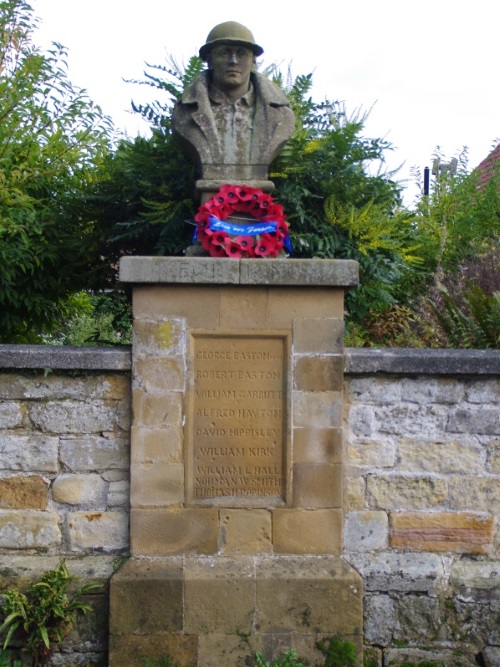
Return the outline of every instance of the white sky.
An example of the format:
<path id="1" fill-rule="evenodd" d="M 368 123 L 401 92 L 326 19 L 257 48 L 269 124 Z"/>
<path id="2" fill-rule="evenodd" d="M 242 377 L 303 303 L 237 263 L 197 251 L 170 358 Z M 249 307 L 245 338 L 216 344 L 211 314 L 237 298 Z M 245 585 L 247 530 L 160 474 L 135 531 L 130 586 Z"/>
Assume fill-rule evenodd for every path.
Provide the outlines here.
<path id="1" fill-rule="evenodd" d="M 36 14 L 43 21 L 34 42 L 44 47 L 57 40 L 68 48 L 69 77 L 74 84 L 87 89 L 91 98 L 113 119 L 117 127 L 133 137 L 140 133 L 149 137 L 148 126 L 142 123 L 137 115 L 129 113 L 130 100 L 147 101 L 157 92 L 150 88 L 138 88 L 122 80 L 143 78 L 144 63 L 163 64 L 170 53 L 181 63 L 197 52 L 212 27 L 221 21 L 236 20 L 248 26 L 263 49 L 262 64 L 281 63 L 285 72 L 291 62 L 293 75 L 314 73 L 313 100 L 320 102 L 326 97 L 345 101 L 347 111 L 374 106 L 364 132 L 366 137 L 386 137 L 396 149 L 387 156 L 389 169 L 404 163 L 398 178 L 409 179 L 410 166 L 430 166 L 433 152 L 438 144 L 450 159 L 466 145 L 469 149 L 469 167 L 474 168 L 500 140 L 500 103 L 498 29 L 500 18 L 500 3 L 496 0 L 359 0 L 311 5 L 280 0 L 257 0 L 236 4 L 195 0 L 30 0 Z M 404 196 L 410 206 L 417 191 L 410 181 Z"/>

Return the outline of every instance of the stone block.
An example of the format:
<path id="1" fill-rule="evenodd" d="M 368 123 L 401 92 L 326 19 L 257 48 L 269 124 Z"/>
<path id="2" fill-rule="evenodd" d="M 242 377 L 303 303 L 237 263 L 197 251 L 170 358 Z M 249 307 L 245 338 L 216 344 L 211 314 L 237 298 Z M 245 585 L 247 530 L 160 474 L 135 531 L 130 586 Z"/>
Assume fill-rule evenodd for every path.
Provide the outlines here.
<path id="1" fill-rule="evenodd" d="M 337 509 L 322 509 L 312 510 L 278 508 L 273 510 L 273 544 L 275 553 L 290 554 L 340 554 L 342 543 L 342 511 Z"/>
<path id="2" fill-rule="evenodd" d="M 295 463 L 314 463 L 337 464 L 341 463 L 342 459 L 342 428 L 329 428 L 323 429 L 313 428 L 297 428 L 293 430 L 293 458 Z"/>
<path id="3" fill-rule="evenodd" d="M 480 602 L 493 601 L 498 602 L 500 599 L 500 561 L 480 561 L 458 560 L 453 563 L 450 575 L 450 582 L 459 600 Z"/>
<path id="4" fill-rule="evenodd" d="M 303 353 L 326 354 L 340 353 L 343 348 L 344 322 L 342 318 L 307 318 L 299 317 L 293 321 L 293 342 L 294 352 L 299 354 Z"/>
<path id="5" fill-rule="evenodd" d="M 500 667 L 500 646 L 487 646 L 482 653 L 484 660 L 485 667 Z"/>
<path id="6" fill-rule="evenodd" d="M 21 426 L 23 417 L 20 403 L 12 401 L 8 401 L 4 402 L 0 402 L 0 429 L 12 429 Z"/>
<path id="7" fill-rule="evenodd" d="M 31 475 L 27 476 L 15 475 L 15 476 L 0 478 L 0 509 L 45 510 L 47 506 L 48 494 L 48 484 L 43 478 L 37 475 Z"/>
<path id="8" fill-rule="evenodd" d="M 334 319 L 343 317 L 343 289 L 317 288 L 312 289 L 305 287 L 299 288 L 285 287 L 268 290 L 267 323 L 267 328 L 274 329 L 292 329 L 294 320 L 298 318 L 321 318 Z"/>
<path id="9" fill-rule="evenodd" d="M 171 509 L 131 509 L 131 544 L 133 556 L 167 556 L 192 553 L 197 554 L 212 554 L 217 552 L 218 548 L 219 521 L 218 510 L 213 508 L 205 508 L 201 509 L 189 508 L 184 509 L 175 508 Z"/>
<path id="10" fill-rule="evenodd" d="M 429 664 L 446 665 L 446 667 L 477 667 L 477 662 L 474 655 L 475 650 L 473 646 L 469 655 L 465 653 L 464 646 L 461 646 L 459 655 L 454 649 L 437 647 L 427 649 L 429 650 L 414 648 L 389 648 L 384 650 L 384 664 L 389 664 L 395 667 L 411 664 Z"/>
<path id="11" fill-rule="evenodd" d="M 124 400 L 129 394 L 129 376 L 125 373 L 105 373 L 80 377 L 59 376 L 54 373 L 45 377 L 42 372 L 36 375 L 25 376 L 8 374 L 0 375 L 0 398 L 13 399 L 46 399 L 57 400 L 72 399 L 79 400 L 90 398 Z M 53 368 L 56 367 L 46 361 L 51 357 L 54 362 L 56 357 L 63 357 L 76 353 L 84 363 L 79 366 L 75 366 L 76 358 L 67 359 L 70 363 L 60 366 L 68 369 L 83 368 L 97 368 L 91 363 L 86 365 L 83 356 L 88 354 L 88 348 L 77 348 L 52 346 L 48 347 L 38 346 L 29 346 L 28 354 L 31 359 L 39 354 L 47 358 L 41 363 Z M 102 362 L 106 352 L 115 356 L 117 348 L 93 348 L 91 356 L 93 361 L 97 359 Z M 27 365 L 23 368 L 37 368 L 32 365 Z M 15 346 L 18 351 L 22 346 Z M 129 369 L 130 362 L 126 365 Z"/>
<path id="12" fill-rule="evenodd" d="M 393 548 L 408 548 L 426 551 L 447 551 L 459 553 L 486 554 L 491 546 L 493 538 L 494 518 L 490 516 L 461 513 L 439 512 L 435 513 L 422 512 L 418 513 L 391 513 L 391 528 L 390 543 Z"/>
<path id="13" fill-rule="evenodd" d="M 209 634 L 200 635 L 198 642 L 198 664 L 207 667 L 233 667 L 237 665 L 247 665 L 250 659 L 255 660 L 255 652 L 262 652 L 262 638 L 260 634 L 220 634 L 216 632 L 212 632 Z"/>
<path id="14" fill-rule="evenodd" d="M 165 392 L 164 394 L 156 395 L 147 394 L 141 390 L 134 390 L 133 395 L 133 413 L 135 426 L 158 427 L 170 426 L 177 427 L 181 427 L 183 411 L 182 413 L 183 394 L 180 392 Z"/>
<path id="15" fill-rule="evenodd" d="M 349 402 L 356 402 L 364 404 L 392 404 L 401 402 L 401 383 L 397 380 L 391 378 L 377 377 L 351 377 L 348 381 L 347 386 L 348 398 Z"/>
<path id="16" fill-rule="evenodd" d="M 221 291 L 220 312 L 220 328 L 228 330 L 235 329 L 250 330 L 257 329 L 262 330 L 270 328 L 267 322 L 267 309 L 268 297 L 267 290 L 261 288 L 224 286 Z"/>
<path id="17" fill-rule="evenodd" d="M 107 552 L 118 552 L 126 550 L 129 544 L 128 525 L 128 517 L 126 513 L 114 511 L 100 512 L 77 512 L 69 513 L 66 520 L 70 551 L 84 551 L 93 550 Z"/>
<path id="18" fill-rule="evenodd" d="M 397 452 L 395 443 L 390 440 L 359 438 L 351 438 L 348 445 L 347 454 L 348 464 L 354 467 L 363 469 L 365 468 L 371 471 L 378 468 L 391 468 L 395 466 Z"/>
<path id="19" fill-rule="evenodd" d="M 450 612 L 450 600 L 441 598 L 418 594 L 409 594 L 397 597 L 397 621 L 392 632 L 393 643 L 402 642 L 415 645 L 425 645 L 434 641 L 444 640 L 450 627 L 454 625 Z"/>
<path id="20" fill-rule="evenodd" d="M 76 472 L 91 472 L 112 469 L 129 470 L 129 455 L 130 443 L 128 437 L 110 434 L 105 437 L 91 435 L 84 437 L 61 438 L 60 449 L 60 455 L 61 463 L 69 470 Z"/>
<path id="21" fill-rule="evenodd" d="M 189 328 L 218 329 L 220 322 L 220 286 L 196 285 L 196 299 L 193 298 L 193 287 L 184 285 L 169 285 L 168 287 L 158 286 L 135 286 L 133 297 L 133 310 L 135 319 L 142 319 L 185 318 Z"/>
<path id="22" fill-rule="evenodd" d="M 110 469 L 112 470 L 103 471 L 101 475 L 104 480 L 108 482 L 116 482 L 124 480 L 128 480 L 129 474 L 128 476 L 128 471 L 125 471 L 117 469 Z"/>
<path id="23" fill-rule="evenodd" d="M 449 409 L 446 405 L 399 403 L 394 405 L 374 406 L 373 411 L 375 432 L 403 436 L 416 435 L 420 437 L 434 437 L 436 433 L 441 433 L 445 431 L 449 418 Z"/>
<path id="24" fill-rule="evenodd" d="M 447 501 L 447 487 L 444 479 L 431 477 L 390 475 L 384 476 L 367 476 L 367 489 L 369 502 L 372 508 L 401 510 L 426 509 L 439 506 Z"/>
<path id="25" fill-rule="evenodd" d="M 344 550 L 347 552 L 357 552 L 372 551 L 387 548 L 388 544 L 388 517 L 386 512 L 378 511 L 352 511 L 347 514 L 344 529 Z"/>
<path id="26" fill-rule="evenodd" d="M 110 586 L 110 634 L 115 635 L 147 635 L 183 631 L 183 598 L 184 592 L 182 559 L 171 559 L 165 560 L 142 560 L 130 559 L 112 578 Z"/>
<path id="27" fill-rule="evenodd" d="M 403 378 L 401 382 L 401 397 L 403 401 L 422 404 L 429 403 L 455 404 L 464 399 L 464 387 L 462 381 L 452 378 L 440 378 L 418 377 L 416 378 Z"/>
<path id="28" fill-rule="evenodd" d="M 446 428 L 447 432 L 454 433 L 463 433 L 493 435 L 500 435 L 500 416 L 498 407 L 482 407 L 471 406 L 469 407 L 458 407 L 451 411 Z"/>
<path id="29" fill-rule="evenodd" d="M 364 638 L 366 642 L 379 645 L 387 645 L 391 643 L 393 636 L 393 632 L 398 620 L 397 615 L 397 605 L 395 600 L 388 595 L 380 594 L 374 595 L 366 595 L 364 603 L 365 610 L 364 615 Z"/>
<path id="30" fill-rule="evenodd" d="M 54 513 L 41 511 L 22 511 L 0 511 L 0 548 L 11 549 L 25 549 L 57 547 L 62 543 L 62 537 L 58 515 Z"/>
<path id="31" fill-rule="evenodd" d="M 330 356 L 296 356 L 293 374 L 294 389 L 301 391 L 321 392 L 328 391 L 342 391 L 343 381 L 343 357 L 340 355 Z"/>
<path id="32" fill-rule="evenodd" d="M 184 465 L 180 464 L 157 463 L 151 464 L 133 464 L 131 468 L 131 491 L 130 499 L 132 507 L 163 507 L 182 504 L 184 500 Z"/>
<path id="33" fill-rule="evenodd" d="M 189 257 L 125 256 L 120 259 L 120 281 L 123 282 L 156 284 L 161 283 L 174 284 L 178 283 L 198 286 L 205 283 L 218 285 L 222 283 L 235 284 L 240 283 L 240 269 L 239 262 L 235 261 L 228 262 L 227 259 L 223 259 L 208 257 Z"/>
<path id="34" fill-rule="evenodd" d="M 55 479 L 52 485 L 52 496 L 54 501 L 71 505 L 92 505 L 92 509 L 104 509 L 106 504 L 107 491 L 108 485 L 99 474 L 62 474 Z"/>
<path id="35" fill-rule="evenodd" d="M 55 653 L 51 658 L 51 667 L 108 667 L 107 656 L 105 651 L 98 652 L 86 652 L 82 653 L 78 652 L 64 653 L 66 652 Z"/>
<path id="36" fill-rule="evenodd" d="M 345 642 L 349 642 L 354 645 L 355 651 L 355 665 L 362 665 L 363 648 L 362 643 L 362 633 L 358 631 L 356 634 L 343 633 L 334 637 L 329 633 L 307 632 L 298 632 L 267 634 L 263 636 L 263 645 L 264 655 L 270 659 L 283 658 L 284 654 L 288 651 L 290 646 L 295 648 L 300 659 L 304 665 L 323 665 L 329 661 L 323 652 L 318 649 L 316 645 L 317 642 L 324 642 L 325 649 L 327 651 L 331 640 L 338 638 Z M 304 628 L 307 630 L 314 630 L 311 628 Z"/>
<path id="37" fill-rule="evenodd" d="M 244 284 L 285 286 L 292 285 L 298 287 L 327 285 L 331 290 L 334 286 L 351 287 L 358 285 L 358 263 L 352 260 L 306 259 L 274 259 L 270 262 L 255 261 L 251 259 L 243 259 L 238 262 L 240 266 L 239 284 Z"/>
<path id="38" fill-rule="evenodd" d="M 272 519 L 271 512 L 267 510 L 251 509 L 230 509 L 220 511 L 220 534 L 221 549 L 225 555 L 236 554 L 268 553 L 272 551 Z"/>
<path id="39" fill-rule="evenodd" d="M 170 658 L 173 664 L 182 667 L 191 667 L 198 664 L 198 637 L 176 633 L 154 634 L 145 636 L 139 635 L 110 635 L 109 652 L 109 667 L 135 667 L 142 664 L 144 660 L 149 660 L 151 664 L 159 664 L 160 660 Z"/>
<path id="40" fill-rule="evenodd" d="M 340 508 L 342 504 L 342 466 L 338 464 L 316 463 L 294 463 L 293 468 L 293 507 L 312 508 Z"/>
<path id="41" fill-rule="evenodd" d="M 131 438 L 132 442 L 131 453 L 131 457 L 132 463 L 150 463 L 154 464 L 167 463 L 182 463 L 183 458 L 182 445 L 183 434 L 180 426 L 155 427 L 151 428 L 133 426 L 131 430 Z"/>
<path id="42" fill-rule="evenodd" d="M 366 483 L 365 478 L 360 477 L 346 476 L 344 483 L 344 501 L 343 506 L 346 511 L 357 510 L 361 510 L 365 508 Z"/>
<path id="43" fill-rule="evenodd" d="M 362 405 L 352 405 L 348 407 L 347 422 L 351 431 L 354 436 L 369 437 L 375 432 L 375 420 L 373 408 L 372 406 Z"/>
<path id="44" fill-rule="evenodd" d="M 256 625 L 262 633 L 305 632 L 320 632 L 330 635 L 337 634 L 362 636 L 362 582 L 358 574 L 346 562 L 339 558 L 329 556 L 320 558 L 302 557 L 282 557 L 278 559 L 256 558 Z"/>
<path id="45" fill-rule="evenodd" d="M 337 428 L 341 426 L 341 414 L 342 396 L 341 392 L 333 391 L 318 392 L 304 391 L 293 391 L 293 411 L 294 427 L 305 428 Z"/>
<path id="46" fill-rule="evenodd" d="M 51 401 L 30 404 L 28 408 L 29 417 L 34 426 L 44 432 L 65 434 L 70 433 L 80 434 L 85 433 L 100 433 L 104 431 L 112 431 L 116 428 L 126 430 L 129 426 L 129 406 L 124 402 L 115 403 L 111 402 L 107 403 L 99 400 L 95 400 L 91 402 L 75 401 Z"/>
<path id="47" fill-rule="evenodd" d="M 0 570 L 2 574 L 0 581 L 0 590 L 5 590 L 13 587 L 25 589 L 32 583 L 40 580 L 44 572 L 54 569 L 61 560 L 60 553 L 48 556 L 39 551 L 35 554 L 27 555 L 21 551 L 11 552 L 6 555 L 0 556 Z M 116 555 L 90 554 L 91 555 L 80 554 L 76 556 L 68 555 L 65 558 L 70 574 L 76 576 L 86 584 L 97 584 L 105 588 L 116 567 Z"/>
<path id="48" fill-rule="evenodd" d="M 500 512 L 500 477 L 486 476 L 464 477 L 457 476 L 449 479 L 448 483 L 449 491 L 449 505 L 451 509 L 460 510 L 465 510 L 496 513 Z"/>
<path id="49" fill-rule="evenodd" d="M 493 440 L 488 443 L 487 448 L 487 471 L 494 474 L 496 473 L 500 473 L 500 440 Z"/>
<path id="50" fill-rule="evenodd" d="M 252 557 L 238 556 L 227 558 L 219 556 L 218 558 L 206 558 L 202 559 L 186 557 L 185 561 L 184 580 L 184 630 L 189 634 L 209 634 L 215 629 L 220 634 L 241 633 L 248 633 L 252 632 L 255 601 L 255 581 L 254 565 Z"/>
<path id="51" fill-rule="evenodd" d="M 128 510 L 130 497 L 130 485 L 128 480 L 119 480 L 110 482 L 109 486 L 107 502 L 107 508 L 122 508 Z"/>
<path id="52" fill-rule="evenodd" d="M 58 469 L 58 452 L 59 440 L 57 437 L 43 436 L 37 433 L 32 435 L 0 435 L 0 468 L 8 470 L 16 470 L 28 472 L 34 471 L 45 472 L 56 472 Z"/>
<path id="53" fill-rule="evenodd" d="M 181 357 L 185 352 L 185 321 L 181 319 L 165 319 L 160 320 L 156 319 L 138 319 L 134 321 L 133 336 L 133 342 L 134 364 L 135 369 L 141 357 L 147 357 L 152 356 L 157 360 L 164 356 L 175 357 Z"/>
<path id="54" fill-rule="evenodd" d="M 480 380 L 471 380 L 465 383 L 465 394 L 467 402 L 479 404 L 483 405 L 489 403 L 500 403 L 500 379 L 492 377 L 490 378 L 484 378 Z"/>
<path id="55" fill-rule="evenodd" d="M 466 436 L 461 438 L 453 438 L 441 440 L 434 439 L 430 440 L 417 438 L 402 438 L 398 444 L 399 458 L 398 469 L 413 472 L 459 473 L 474 474 L 484 471 L 484 455 L 483 448 L 478 444 L 477 440 Z"/>
<path id="56" fill-rule="evenodd" d="M 133 389 L 139 389 L 146 392 L 153 393 L 179 392 L 184 390 L 185 382 L 184 358 L 180 357 L 140 357 L 134 360 L 134 368 Z"/>
<path id="57" fill-rule="evenodd" d="M 404 553 L 382 552 L 377 554 L 365 553 L 352 553 L 348 555 L 348 562 L 352 564 L 363 578 L 364 586 L 367 591 L 398 591 L 407 593 L 419 591 L 430 593 L 441 590 L 448 579 L 442 557 L 433 553 Z"/>
<path id="58" fill-rule="evenodd" d="M 70 632 L 64 639 L 64 650 L 73 653 L 77 652 L 80 653 L 91 651 L 98 651 L 107 652 L 108 644 L 108 621 L 109 613 L 108 596 L 104 594 L 87 595 L 83 598 L 85 603 L 90 605 L 91 609 L 86 615 L 78 614 L 76 618 L 76 622 Z"/>

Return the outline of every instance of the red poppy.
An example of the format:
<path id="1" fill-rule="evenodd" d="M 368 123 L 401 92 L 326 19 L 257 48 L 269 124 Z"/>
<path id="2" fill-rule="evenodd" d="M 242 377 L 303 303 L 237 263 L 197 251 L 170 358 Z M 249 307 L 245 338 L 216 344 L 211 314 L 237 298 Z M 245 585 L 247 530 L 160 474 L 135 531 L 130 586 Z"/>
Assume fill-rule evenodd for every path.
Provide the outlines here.
<path id="1" fill-rule="evenodd" d="M 276 239 L 269 234 L 262 234 L 258 239 L 257 243 L 255 247 L 255 254 L 262 257 L 270 255 L 273 251 L 276 245 Z"/>
<path id="2" fill-rule="evenodd" d="M 222 257 L 226 256 L 226 251 L 225 246 L 217 245 L 213 245 L 213 243 L 209 249 L 209 251 L 212 257 Z"/>
<path id="3" fill-rule="evenodd" d="M 248 200 L 244 201 L 239 201 L 235 207 L 235 211 L 245 213 L 249 213 L 252 209 L 254 206 L 254 202 L 251 200 Z"/>
<path id="4" fill-rule="evenodd" d="M 197 231 L 197 238 L 200 243 L 206 238 L 210 238 L 211 234 L 206 234 L 208 233 L 204 230 L 202 229 Z"/>
<path id="5" fill-rule="evenodd" d="M 210 250 L 213 245 L 213 235 L 210 235 L 206 234 L 202 237 L 199 237 L 201 241 L 202 247 L 206 250 Z"/>
<path id="6" fill-rule="evenodd" d="M 276 241 L 274 251 L 273 256 L 277 256 L 281 251 L 282 250 L 284 245 L 284 241 L 280 239 Z"/>
<path id="7" fill-rule="evenodd" d="M 247 251 L 254 246 L 254 238 L 251 236 L 237 236 L 231 240 L 242 249 L 245 251 Z"/>
<path id="8" fill-rule="evenodd" d="M 282 237 L 286 237 L 288 234 L 288 227 L 287 223 L 283 220 L 284 221 L 278 221 L 277 226 L 277 232 L 278 236 Z"/>
<path id="9" fill-rule="evenodd" d="M 258 200 L 259 194 L 261 191 L 255 188 L 252 188 L 248 186 L 242 186 L 240 191 L 239 196 L 242 201 L 247 201 L 251 200 L 255 201 Z"/>
<path id="10" fill-rule="evenodd" d="M 250 206 L 249 208 L 249 212 L 252 216 L 256 218 L 261 219 L 262 215 L 262 211 L 258 202 L 252 202 L 251 208 Z"/>
<path id="11" fill-rule="evenodd" d="M 225 244 L 227 239 L 228 239 L 228 235 L 223 231 L 214 231 L 212 237 L 212 242 L 216 245 L 223 245 Z"/>
<path id="12" fill-rule="evenodd" d="M 194 219 L 197 223 L 198 224 L 198 228 L 203 228 L 207 226 L 208 224 L 208 218 L 210 214 L 208 212 L 201 210 L 199 210 L 194 217 Z"/>
<path id="13" fill-rule="evenodd" d="M 219 193 L 233 203 L 236 202 L 239 198 L 241 187 L 237 185 L 226 184 L 220 187 Z"/>
<path id="14" fill-rule="evenodd" d="M 238 258 L 242 258 L 242 248 L 238 244 L 234 243 L 232 239 L 227 239 L 225 246 L 225 251 L 228 257 Z"/>
<path id="15" fill-rule="evenodd" d="M 284 217 L 284 211 L 283 207 L 279 204 L 274 203 L 270 205 L 266 208 L 265 214 L 266 212 L 266 217 L 271 216 L 275 219 L 279 219 Z"/>
<path id="16" fill-rule="evenodd" d="M 271 208 L 274 205 L 272 197 L 270 195 L 262 194 L 259 198 L 259 203 L 262 210 L 267 212 L 267 210 Z"/>

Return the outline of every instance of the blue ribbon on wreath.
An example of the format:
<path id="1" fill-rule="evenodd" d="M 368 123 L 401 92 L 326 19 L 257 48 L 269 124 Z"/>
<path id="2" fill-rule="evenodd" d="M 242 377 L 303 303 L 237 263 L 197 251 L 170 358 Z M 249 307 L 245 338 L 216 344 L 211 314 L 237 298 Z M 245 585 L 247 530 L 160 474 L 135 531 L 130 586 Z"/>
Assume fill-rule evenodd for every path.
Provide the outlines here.
<path id="1" fill-rule="evenodd" d="M 214 231 L 223 231 L 231 235 L 254 236 L 260 235 L 266 233 L 275 233 L 277 229 L 277 222 L 254 223 L 244 224 L 235 224 L 220 220 L 214 216 L 209 216 L 209 228 Z"/>
<path id="2" fill-rule="evenodd" d="M 269 222 L 259 223 L 235 224 L 221 220 L 212 215 L 209 218 L 209 228 L 213 231 L 223 231 L 234 236 L 255 236 L 267 233 L 276 233 L 278 223 L 273 221 Z M 289 235 L 285 236 L 284 245 L 288 252 L 292 253 L 292 247 Z M 197 230 L 196 228 L 193 235 L 192 244 L 197 240 Z"/>

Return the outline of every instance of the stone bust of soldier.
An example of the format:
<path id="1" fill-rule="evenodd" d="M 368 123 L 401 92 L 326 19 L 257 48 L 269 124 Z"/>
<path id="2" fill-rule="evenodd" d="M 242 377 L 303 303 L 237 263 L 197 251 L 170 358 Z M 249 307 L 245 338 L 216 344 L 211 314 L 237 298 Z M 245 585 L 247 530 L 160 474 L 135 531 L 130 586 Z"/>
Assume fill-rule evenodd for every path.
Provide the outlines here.
<path id="1" fill-rule="evenodd" d="M 198 166 L 200 179 L 197 183 L 197 192 L 203 199 L 215 193 L 223 183 L 243 183 L 270 192 L 274 186 L 268 179 L 268 168 L 290 137 L 294 129 L 295 119 L 288 100 L 283 92 L 265 76 L 255 72 L 255 58 L 263 53 L 262 47 L 258 45 L 249 29 L 237 22 L 226 22 L 213 27 L 200 51 L 200 57 L 206 61 L 208 67 L 185 90 L 173 113 L 173 132 Z"/>

